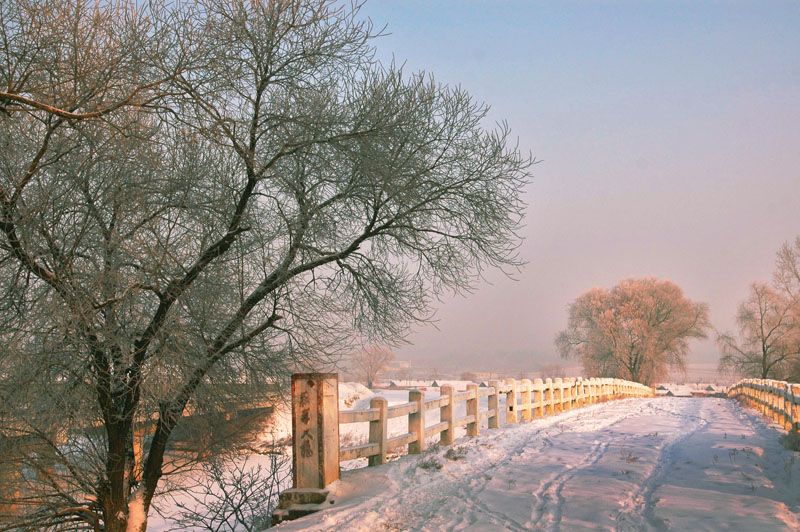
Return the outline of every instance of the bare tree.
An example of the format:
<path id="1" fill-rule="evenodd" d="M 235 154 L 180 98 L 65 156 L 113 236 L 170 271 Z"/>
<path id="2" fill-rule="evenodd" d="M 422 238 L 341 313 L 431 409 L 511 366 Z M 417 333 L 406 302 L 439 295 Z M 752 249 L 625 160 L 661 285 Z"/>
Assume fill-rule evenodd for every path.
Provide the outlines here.
<path id="1" fill-rule="evenodd" d="M 717 341 L 721 349 L 720 370 L 735 372 L 743 376 L 759 378 L 770 378 L 800 381 L 800 236 L 793 242 L 786 242 L 777 253 L 776 267 L 771 286 L 763 283 L 751 284 L 749 297 L 740 305 L 737 316 L 739 338 L 728 332 L 717 334 Z"/>
<path id="2" fill-rule="evenodd" d="M 786 242 L 778 253 L 778 257 L 774 279 L 774 284 L 793 302 L 792 317 L 795 327 L 800 327 L 800 236 L 795 238 L 794 242 Z M 798 344 L 798 351 L 790 363 L 786 378 L 794 382 L 800 382 L 800 344 Z"/>
<path id="3" fill-rule="evenodd" d="M 794 314 L 796 305 L 789 297 L 778 292 L 765 283 L 755 283 L 751 286 L 749 298 L 740 305 L 736 319 L 740 334 L 739 339 L 729 333 L 721 333 L 717 335 L 717 341 L 723 354 L 720 360 L 720 369 L 733 372 L 746 377 L 782 379 L 790 376 L 792 367 L 800 349 L 800 330 Z"/>
<path id="4" fill-rule="evenodd" d="M 797 236 L 794 242 L 786 242 L 777 253 L 776 269 L 774 275 L 774 284 L 777 289 L 796 302 L 800 302 L 800 236 Z"/>
<path id="5" fill-rule="evenodd" d="M 552 363 L 548 364 L 542 365 L 538 373 L 540 377 L 545 378 L 567 378 L 567 373 L 566 368 L 562 364 L 556 363 Z"/>
<path id="6" fill-rule="evenodd" d="M 768 284 L 754 283 L 751 287 L 751 293 L 747 300 L 740 305 L 737 320 L 740 332 L 739 340 L 730 333 L 721 333 L 716 337 L 722 353 L 719 369 L 733 371 L 741 375 L 759 378 L 784 378 L 787 373 L 788 367 L 797 351 L 797 333 L 792 315 L 792 305 L 790 300 L 775 291 Z"/>
<path id="7" fill-rule="evenodd" d="M 562 357 L 575 357 L 581 360 L 585 370 L 590 376 L 623 378 L 651 385 L 665 376 L 670 368 L 683 369 L 689 348 L 688 343 L 689 338 L 704 338 L 710 325 L 707 305 L 693 302 L 683 296 L 682 290 L 670 281 L 651 278 L 625 279 L 611 289 L 594 288 L 582 295 L 571 304 L 567 329 L 557 335 L 556 344 Z"/>
<path id="8" fill-rule="evenodd" d="M 466 371 L 461 373 L 459 380 L 471 382 L 479 382 L 479 379 L 476 373 L 470 371 Z"/>
<path id="9" fill-rule="evenodd" d="M 215 457 L 202 465 L 202 469 L 194 484 L 172 492 L 171 500 L 178 509 L 175 515 L 167 516 L 174 525 L 170 530 L 202 530 L 210 532 L 254 532 L 264 530 L 270 526 L 272 513 L 277 506 L 279 491 L 284 489 L 291 478 L 291 464 L 289 459 L 280 453 L 265 454 L 263 464 L 252 459 Z"/>
<path id="10" fill-rule="evenodd" d="M 356 374 L 362 378 L 368 388 L 372 388 L 379 375 L 394 358 L 393 352 L 389 349 L 385 347 L 374 345 L 369 345 L 351 355 L 351 362 L 354 368 Z"/>
<path id="11" fill-rule="evenodd" d="M 524 207 L 520 197 L 532 161 L 509 144 L 506 126 L 490 132 L 480 127 L 487 110 L 463 91 L 374 62 L 371 25 L 359 19 L 358 7 L 324 0 L 253 2 L 246 0 L 202 0 L 198 2 L 57 1 L 11 0 L 0 3 L 0 272 L 0 405 L 0 460 L 27 473 L 16 477 L 12 499 L 17 527 L 143 531 L 160 480 L 185 464 L 168 458 L 174 433 L 188 422 L 262 390 L 295 368 L 319 367 L 350 350 L 352 337 L 396 341 L 412 322 L 427 317 L 431 300 L 444 291 L 467 289 L 486 267 L 517 268 L 517 234 Z"/>

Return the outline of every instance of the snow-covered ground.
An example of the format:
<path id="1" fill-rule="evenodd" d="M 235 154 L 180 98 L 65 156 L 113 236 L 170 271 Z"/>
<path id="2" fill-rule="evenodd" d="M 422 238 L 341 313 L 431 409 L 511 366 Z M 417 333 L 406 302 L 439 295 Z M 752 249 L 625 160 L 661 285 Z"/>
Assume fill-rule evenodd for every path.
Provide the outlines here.
<path id="1" fill-rule="evenodd" d="M 661 397 L 652 399 L 632 399 L 590 406 L 496 430 L 484 430 L 479 438 L 457 440 L 454 448 L 433 450 L 421 456 L 406 456 L 384 466 L 343 472 L 342 479 L 331 486 L 330 505 L 325 511 L 279 526 L 276 530 L 329 530 L 342 531 L 411 530 L 428 531 L 451 530 L 497 531 L 506 530 L 606 530 L 629 531 L 648 530 L 800 531 L 800 454 L 784 449 L 778 442 L 779 432 L 758 415 L 727 399 Z"/>
<path id="2" fill-rule="evenodd" d="M 282 452 L 283 456 L 268 454 L 243 455 L 224 466 L 228 470 L 222 477 L 230 483 L 235 476 L 240 488 L 224 490 L 214 485 L 208 472 L 201 469 L 186 472 L 170 480 L 170 484 L 162 483 L 162 491 L 176 490 L 156 497 L 155 506 L 148 517 L 148 532 L 165 532 L 183 530 L 198 531 L 219 526 L 218 530 L 245 530 L 233 512 L 233 506 L 251 506 L 243 501 L 243 496 L 248 496 L 266 487 L 274 494 L 271 503 L 277 504 L 277 493 L 291 487 L 291 448 L 290 441 L 292 433 L 291 409 L 288 404 L 277 404 L 275 411 L 259 434 L 255 435 L 253 445 L 265 451 Z M 339 410 L 353 408 L 368 408 L 370 399 L 376 394 L 362 384 L 349 382 L 339 382 Z M 367 441 L 368 424 L 343 425 L 344 431 L 342 437 L 344 441 Z M 388 398 L 391 405 L 408 401 L 408 391 L 391 391 Z M 267 523 L 271 520 L 269 506 L 260 509 L 248 508 L 248 519 L 255 513 Z M 187 512 L 198 515 L 206 515 L 193 526 L 177 520 Z M 367 460 L 355 460 L 345 464 L 345 469 L 365 466 Z M 266 485 L 248 483 L 255 477 L 265 478 L 274 475 Z M 258 503 L 267 506 L 268 493 L 258 493 Z M 210 515 L 224 515 L 225 518 L 210 519 Z M 221 505 L 225 508 L 208 509 Z M 250 486 L 244 491 L 242 485 Z"/>

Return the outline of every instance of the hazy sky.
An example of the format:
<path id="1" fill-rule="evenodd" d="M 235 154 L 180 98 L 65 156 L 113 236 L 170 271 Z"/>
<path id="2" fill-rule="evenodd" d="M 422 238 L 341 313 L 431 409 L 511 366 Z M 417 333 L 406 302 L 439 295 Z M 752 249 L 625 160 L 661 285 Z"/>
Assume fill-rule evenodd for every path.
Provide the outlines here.
<path id="1" fill-rule="evenodd" d="M 591 286 L 610 287 L 624 277 L 652 275 L 675 281 L 690 299 L 710 303 L 712 324 L 721 329 L 733 329 L 736 309 L 752 281 L 770 279 L 779 246 L 800 233 L 800 2 L 613 1 L 603 2 L 395 1 L 371 0 L 362 12 L 392 34 L 377 41 L 380 59 L 405 62 L 408 71 L 431 71 L 440 83 L 459 84 L 492 107 L 491 120 L 507 120 L 522 149 L 541 159 L 527 192 L 528 211 L 521 255 L 529 263 L 515 282 L 494 274 L 467 297 L 450 298 L 437 306 L 438 327 L 417 327 L 397 356 L 425 365 L 464 356 L 466 365 L 510 365 L 532 369 L 554 358 L 554 335 L 566 326 L 568 304 Z M 689 362 L 716 361 L 717 348 L 711 341 L 696 343 Z"/>

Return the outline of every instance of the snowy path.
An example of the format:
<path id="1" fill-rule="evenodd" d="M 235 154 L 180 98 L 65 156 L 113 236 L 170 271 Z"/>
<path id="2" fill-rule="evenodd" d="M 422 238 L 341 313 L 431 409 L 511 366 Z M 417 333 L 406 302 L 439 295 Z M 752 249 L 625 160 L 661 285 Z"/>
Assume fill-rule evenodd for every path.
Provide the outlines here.
<path id="1" fill-rule="evenodd" d="M 403 530 L 426 531 L 453 530 L 491 531 L 518 530 L 577 531 L 583 530 L 650 531 L 675 530 L 800 531 L 800 456 L 783 448 L 778 442 L 779 433 L 758 416 L 725 399 L 658 398 L 642 400 L 632 399 L 582 408 L 498 430 L 484 431 L 479 438 L 458 440 L 454 449 L 464 455 L 452 461 L 445 457 L 446 449 L 433 450 L 422 456 L 406 457 L 382 467 L 347 472 L 332 488 L 331 507 L 307 518 L 281 525 L 276 530 L 329 530 L 350 531 Z M 420 467 L 425 461 L 442 463 L 442 469 Z"/>

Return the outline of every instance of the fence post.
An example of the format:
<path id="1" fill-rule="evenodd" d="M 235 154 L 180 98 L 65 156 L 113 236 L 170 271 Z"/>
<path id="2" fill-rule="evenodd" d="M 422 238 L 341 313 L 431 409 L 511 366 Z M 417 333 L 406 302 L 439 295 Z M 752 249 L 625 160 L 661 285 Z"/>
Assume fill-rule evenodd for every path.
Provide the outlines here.
<path id="1" fill-rule="evenodd" d="M 499 428 L 499 404 L 500 382 L 497 380 L 488 381 L 488 386 L 494 390 L 492 394 L 488 396 L 488 409 L 493 412 L 488 419 L 488 428 L 490 429 Z"/>
<path id="2" fill-rule="evenodd" d="M 338 375 L 334 373 L 300 373 L 292 375 L 291 388 L 292 393 L 293 465 L 293 483 L 295 488 L 324 488 L 339 478 L 339 429 L 338 406 Z"/>
<path id="3" fill-rule="evenodd" d="M 760 387 L 761 393 L 762 413 L 768 417 L 772 415 L 770 411 L 771 407 L 770 402 L 770 398 L 767 386 L 761 382 Z"/>
<path id="4" fill-rule="evenodd" d="M 417 412 L 410 414 L 408 418 L 408 431 L 416 436 L 417 440 L 408 444 L 408 454 L 419 454 L 425 451 L 426 447 L 425 442 L 425 396 L 424 391 L 413 389 L 409 391 L 409 402 L 417 404 Z"/>
<path id="5" fill-rule="evenodd" d="M 506 420 L 506 424 L 513 424 L 518 422 L 516 398 L 517 398 L 517 387 L 515 379 L 507 379 L 505 383 L 511 387 L 507 394 L 506 405 L 507 413 Z"/>
<path id="6" fill-rule="evenodd" d="M 758 410 L 762 413 L 760 414 L 766 415 L 767 411 L 763 388 L 762 383 L 755 383 L 757 401 L 758 403 Z"/>
<path id="7" fill-rule="evenodd" d="M 793 404 L 792 397 L 792 388 L 790 383 L 783 383 L 783 423 L 785 430 L 790 431 L 792 430 L 792 408 Z"/>
<path id="8" fill-rule="evenodd" d="M 572 408 L 574 399 L 573 391 L 574 383 L 574 378 L 567 378 L 563 380 L 565 393 L 564 404 L 564 409 L 569 410 Z"/>
<path id="9" fill-rule="evenodd" d="M 554 400 L 553 383 L 551 378 L 547 378 L 545 382 L 545 387 L 546 407 L 546 414 L 550 414 L 554 413 Z"/>
<path id="10" fill-rule="evenodd" d="M 783 428 L 787 428 L 787 425 L 789 421 L 789 416 L 786 415 L 786 393 L 787 387 L 785 382 L 780 382 L 775 385 L 775 391 L 778 396 L 778 422 Z"/>
<path id="11" fill-rule="evenodd" d="M 440 421 L 448 423 L 448 428 L 442 431 L 440 437 L 440 441 L 441 445 L 446 446 L 452 445 L 454 438 L 454 390 L 452 385 L 444 385 L 440 387 L 440 392 L 442 397 L 447 397 L 448 401 L 446 405 L 440 407 Z"/>
<path id="12" fill-rule="evenodd" d="M 786 381 L 781 384 L 781 416 L 782 424 L 786 430 L 791 430 L 791 406 L 789 393 L 790 387 Z"/>
<path id="13" fill-rule="evenodd" d="M 556 393 L 557 397 L 555 404 L 555 411 L 559 412 L 563 411 L 563 378 L 556 378 L 553 382 L 554 389 Z"/>
<path id="14" fill-rule="evenodd" d="M 543 397 L 543 383 L 542 379 L 538 378 L 534 380 L 534 389 L 533 393 L 535 406 L 534 415 L 536 417 L 540 417 L 544 416 Z"/>
<path id="15" fill-rule="evenodd" d="M 377 420 L 370 421 L 369 428 L 369 442 L 379 444 L 379 453 L 369 457 L 368 462 L 369 467 L 386 463 L 387 443 L 387 427 L 388 401 L 382 397 L 373 397 L 370 402 L 370 408 L 377 408 L 379 412 L 379 416 Z"/>
<path id="16" fill-rule="evenodd" d="M 778 402 L 778 397 L 776 388 L 774 382 L 770 382 L 767 385 L 768 389 L 770 406 L 771 412 L 771 417 L 774 423 L 779 423 Z"/>
<path id="17" fill-rule="evenodd" d="M 468 391 L 472 392 L 472 397 L 466 400 L 466 415 L 474 418 L 472 423 L 468 423 L 466 427 L 467 436 L 473 437 L 478 436 L 480 431 L 479 397 L 479 386 L 476 384 L 468 384 L 466 387 Z"/>
<path id="18" fill-rule="evenodd" d="M 793 405 L 792 394 L 792 387 L 791 383 L 785 382 L 783 385 L 783 398 L 784 426 L 785 430 L 790 431 L 792 430 L 792 409 Z"/>
<path id="19" fill-rule="evenodd" d="M 781 408 L 782 399 L 779 394 L 780 390 L 780 386 L 779 383 L 773 381 L 770 385 L 771 392 L 772 396 L 773 410 L 773 421 L 779 424 L 781 423 Z"/>
<path id="20" fill-rule="evenodd" d="M 528 379 L 522 379 L 521 403 L 520 408 L 522 415 L 522 421 L 531 421 L 532 415 L 531 392 L 531 381 Z"/>
<path id="21" fill-rule="evenodd" d="M 792 430 L 800 433 L 800 384 L 791 384 L 792 392 Z"/>

